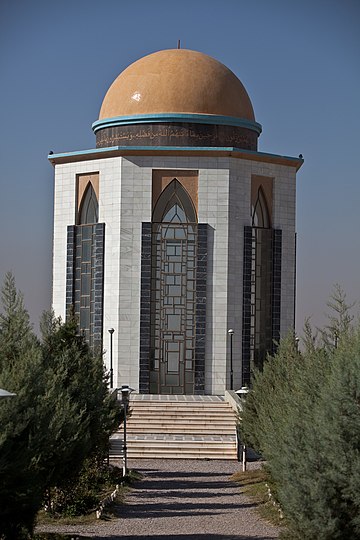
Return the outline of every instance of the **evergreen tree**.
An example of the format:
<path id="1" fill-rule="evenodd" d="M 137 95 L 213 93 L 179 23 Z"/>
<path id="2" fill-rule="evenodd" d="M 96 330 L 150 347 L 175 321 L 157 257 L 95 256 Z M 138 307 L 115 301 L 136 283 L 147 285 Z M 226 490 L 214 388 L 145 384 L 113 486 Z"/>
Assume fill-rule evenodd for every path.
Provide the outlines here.
<path id="1" fill-rule="evenodd" d="M 102 355 L 91 351 L 83 336 L 79 335 L 77 322 L 74 317 L 70 317 L 66 322 L 62 323 L 60 319 L 56 319 L 52 313 L 46 313 L 41 321 L 42 339 L 42 346 L 44 362 L 53 373 L 57 386 L 65 389 L 72 403 L 76 404 L 78 415 L 82 416 L 81 423 L 86 432 L 81 438 L 83 447 L 74 449 L 75 455 L 82 455 L 99 454 L 101 460 L 107 454 L 110 434 L 119 426 L 120 412 L 119 404 L 108 392 L 108 378 L 105 371 Z M 77 468 L 73 462 L 72 469 Z"/>
<path id="2" fill-rule="evenodd" d="M 331 295 L 327 303 L 327 306 L 329 310 L 327 314 L 328 324 L 320 332 L 322 338 L 323 346 L 324 346 L 330 349 L 337 346 L 340 338 L 345 339 L 351 328 L 353 317 L 350 310 L 355 306 L 355 302 L 351 304 L 347 304 L 346 299 L 346 295 L 345 293 L 339 284 L 335 284 Z"/>
<path id="3" fill-rule="evenodd" d="M 96 456 L 102 461 L 107 448 L 109 436 L 116 427 L 119 420 L 119 407 L 109 394 L 101 355 L 92 353 L 82 337 L 78 335 L 76 321 L 72 319 L 63 324 L 50 313 L 44 316 L 42 322 L 43 340 L 42 344 L 33 334 L 28 314 L 24 307 L 22 295 L 16 291 L 13 275 L 7 274 L 2 291 L 3 312 L 0 316 L 0 386 L 16 393 L 16 397 L 0 401 L 0 538 L 7 540 L 27 538 L 33 529 L 35 517 L 44 499 L 45 490 L 48 494 L 52 487 L 66 485 L 74 478 L 88 458 Z"/>
<path id="4" fill-rule="evenodd" d="M 41 402 L 44 393 L 42 357 L 39 344 L 32 331 L 28 314 L 23 305 L 23 296 L 16 291 L 14 277 L 7 273 L 2 291 L 3 312 L 0 316 L 0 386 L 16 393 L 16 397 L 0 401 L 0 536 L 11 539 L 19 539 L 27 531 L 32 531 L 35 515 L 40 505 L 43 493 L 39 465 L 39 456 L 34 453 L 34 444 L 38 436 L 38 424 L 43 421 L 43 413 Z"/>
<path id="5" fill-rule="evenodd" d="M 329 317 L 330 325 L 319 333 L 322 338 L 318 344 L 307 320 L 305 331 L 305 350 L 301 353 L 295 351 L 292 335 L 281 343 L 277 354 L 266 362 L 263 372 L 256 375 L 252 389 L 248 396 L 242 416 L 243 420 L 242 431 L 247 442 L 253 445 L 262 452 L 273 480 L 275 492 L 287 518 L 289 526 L 285 536 L 292 540 L 360 539 L 360 454 L 360 327 L 355 330 L 351 327 L 351 319 L 344 295 L 337 288 L 330 304 L 334 312 Z M 334 328 L 339 332 L 337 347 L 330 339 Z"/>
<path id="6" fill-rule="evenodd" d="M 247 445 L 251 446 L 259 452 L 266 455 L 271 452 L 279 437 L 278 433 L 286 419 L 286 410 L 289 405 L 288 396 L 293 378 L 293 373 L 297 370 L 300 359 L 300 355 L 295 345 L 294 335 L 290 333 L 285 339 L 280 342 L 277 353 L 274 357 L 268 357 L 264 364 L 262 371 L 257 370 L 253 376 L 252 387 L 246 399 L 246 405 L 242 413 L 242 421 L 240 427 L 242 438 Z"/>
<path id="7" fill-rule="evenodd" d="M 38 345 L 38 342 L 31 327 L 29 315 L 24 306 L 22 293 L 18 292 L 16 288 L 14 276 L 9 272 L 5 275 L 4 284 L 1 290 L 1 299 L 3 310 L 0 314 L 0 371 L 11 369 L 25 350 L 32 349 Z"/>

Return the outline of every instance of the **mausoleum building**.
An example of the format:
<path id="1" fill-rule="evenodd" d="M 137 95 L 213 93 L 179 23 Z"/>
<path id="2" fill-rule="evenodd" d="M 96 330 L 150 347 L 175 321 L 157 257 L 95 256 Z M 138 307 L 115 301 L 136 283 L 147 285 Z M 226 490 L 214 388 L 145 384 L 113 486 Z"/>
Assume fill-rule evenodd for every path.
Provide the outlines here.
<path id="1" fill-rule="evenodd" d="M 98 119 L 93 125 L 97 146 L 90 150 L 53 154 L 48 156 L 55 169 L 54 239 L 53 258 L 53 306 L 56 314 L 64 318 L 73 310 L 78 318 L 80 330 L 91 345 L 105 350 L 104 360 L 109 371 L 112 363 L 114 388 L 127 383 L 140 393 L 221 395 L 232 386 L 236 389 L 249 383 L 254 366 L 261 366 L 268 351 L 273 351 L 276 343 L 294 324 L 295 296 L 295 225 L 296 173 L 303 159 L 258 152 L 258 138 L 263 128 L 256 121 L 251 101 L 242 83 L 227 67 L 203 53 L 182 49 L 156 52 L 138 60 L 123 71 L 112 84 L 103 101 Z"/>

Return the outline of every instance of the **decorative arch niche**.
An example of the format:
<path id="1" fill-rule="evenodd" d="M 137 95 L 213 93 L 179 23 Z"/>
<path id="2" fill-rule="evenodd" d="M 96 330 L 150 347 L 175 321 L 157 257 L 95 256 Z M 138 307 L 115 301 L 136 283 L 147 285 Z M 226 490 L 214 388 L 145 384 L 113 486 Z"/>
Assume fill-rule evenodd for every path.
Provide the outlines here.
<path id="1" fill-rule="evenodd" d="M 153 223 L 168 222 L 179 222 L 197 223 L 196 211 L 191 198 L 187 191 L 176 178 L 162 191 L 159 197 L 154 208 L 152 221 Z"/>
<path id="2" fill-rule="evenodd" d="M 150 392 L 169 394 L 193 394 L 195 390 L 196 324 L 196 283 L 198 240 L 198 228 L 196 211 L 192 200 L 187 191 L 175 177 L 160 194 L 154 208 L 152 219 L 151 270 L 151 307 L 150 348 Z"/>
<path id="3" fill-rule="evenodd" d="M 91 182 L 89 181 L 85 189 L 80 205 L 78 215 L 78 224 L 80 225 L 93 224 L 98 222 L 98 200 L 95 191 Z"/>
<path id="4" fill-rule="evenodd" d="M 254 227 L 267 228 L 271 228 L 271 222 L 270 215 L 265 195 L 262 186 L 259 186 L 257 193 L 257 197 L 255 203 L 252 207 L 252 226 Z"/>
<path id="5" fill-rule="evenodd" d="M 76 175 L 76 204 L 75 225 L 68 226 L 67 280 L 66 291 L 67 289 L 66 304 L 67 314 L 75 315 L 78 320 L 79 330 L 84 336 L 91 347 L 102 350 L 103 300 L 104 254 L 105 223 L 98 223 L 98 214 L 99 172 Z"/>
<path id="6" fill-rule="evenodd" d="M 273 354 L 276 349 L 276 344 L 280 338 L 281 259 L 281 230 L 273 229 L 272 217 L 273 195 L 273 178 L 253 175 L 251 181 L 251 225 L 244 228 L 244 278 L 243 315 L 243 346 L 242 355 L 243 385 L 249 385 L 254 371 L 263 367 L 267 354 Z"/>

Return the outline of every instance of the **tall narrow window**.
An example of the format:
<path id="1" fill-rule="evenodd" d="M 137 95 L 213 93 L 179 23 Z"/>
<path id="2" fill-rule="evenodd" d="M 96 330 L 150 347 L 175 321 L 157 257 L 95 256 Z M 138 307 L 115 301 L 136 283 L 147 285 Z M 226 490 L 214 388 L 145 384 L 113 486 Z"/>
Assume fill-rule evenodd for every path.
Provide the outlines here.
<path id="1" fill-rule="evenodd" d="M 161 194 L 154 209 L 152 227 L 151 316 L 150 379 L 150 393 L 189 394 L 194 393 L 196 319 L 196 271 L 197 249 L 197 221 L 195 208 L 188 194 L 178 180 L 174 179 Z"/>
<path id="2" fill-rule="evenodd" d="M 89 224 L 93 224 L 98 222 L 98 203 L 96 194 L 90 181 L 87 186 L 84 194 L 82 200 L 79 211 L 79 224 L 82 225 Z"/>
<path id="3" fill-rule="evenodd" d="M 100 342 L 96 311 L 96 305 L 102 304 L 102 282 L 99 281 L 99 276 L 102 275 L 103 257 L 104 227 L 98 224 L 98 203 L 96 195 L 91 182 L 88 182 L 87 186 L 84 192 L 79 209 L 78 218 L 78 224 L 75 228 L 74 287 L 74 312 L 78 318 L 80 331 L 84 334 L 90 345 Z"/>
<path id="4" fill-rule="evenodd" d="M 268 208 L 265 196 L 262 187 L 260 186 L 257 193 L 257 198 L 255 204 L 252 208 L 252 226 L 255 227 L 268 228 L 271 226 Z"/>
<path id="5" fill-rule="evenodd" d="M 251 251 L 246 253 L 251 253 L 250 296 L 250 308 L 249 349 L 248 367 L 246 371 L 248 377 L 254 369 L 261 369 L 268 352 L 272 352 L 273 348 L 272 318 L 273 304 L 272 298 L 273 280 L 273 233 L 269 210 L 263 189 L 260 185 L 255 193 L 252 206 L 252 217 L 251 238 L 247 237 L 250 241 Z M 250 382 L 248 378 L 242 382 L 247 384 Z M 246 363 L 245 357 L 242 361 Z"/>

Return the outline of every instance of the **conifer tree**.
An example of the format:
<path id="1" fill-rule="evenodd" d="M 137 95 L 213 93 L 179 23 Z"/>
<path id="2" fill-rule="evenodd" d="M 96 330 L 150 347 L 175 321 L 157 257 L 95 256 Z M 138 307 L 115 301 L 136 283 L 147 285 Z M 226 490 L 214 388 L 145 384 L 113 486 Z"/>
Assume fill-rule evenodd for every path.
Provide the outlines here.
<path id="1" fill-rule="evenodd" d="M 288 522 L 288 529 L 283 536 L 292 540 L 319 540 L 360 538 L 360 407 L 360 326 L 354 329 L 351 325 L 350 309 L 340 288 L 336 288 L 329 304 L 333 311 L 329 316 L 330 325 L 320 332 L 320 341 L 316 342 L 308 320 L 305 329 L 304 351 L 295 353 L 291 335 L 281 343 L 277 354 L 266 362 L 263 372 L 256 375 L 242 415 L 242 431 L 246 441 L 262 452 L 273 480 L 276 496 L 282 507 Z M 331 339 L 335 328 L 338 333 L 337 344 Z"/>
<path id="2" fill-rule="evenodd" d="M 42 422 L 44 417 L 41 402 L 44 395 L 44 386 L 42 358 L 39 344 L 32 331 L 28 314 L 24 307 L 22 295 L 16 291 L 15 280 L 11 274 L 7 274 L 2 291 L 3 311 L 0 316 L 0 386 L 15 393 L 15 397 L 0 401 L 0 535 L 10 539 L 21 539 L 24 532 L 32 530 L 35 515 L 41 503 L 43 490 L 40 471 L 40 458 L 34 451 L 38 434 L 38 424 Z"/>
<path id="3" fill-rule="evenodd" d="M 110 434 L 116 429 L 119 423 L 119 407 L 117 403 L 108 392 L 107 380 L 101 355 L 92 352 L 83 337 L 79 334 L 76 320 L 72 318 L 63 323 L 60 319 L 56 319 L 52 313 L 46 313 L 43 317 L 41 324 L 42 336 L 42 349 L 44 362 L 52 375 L 50 379 L 54 381 L 54 395 L 57 388 L 63 388 L 63 394 L 57 401 L 60 413 L 63 399 L 73 408 L 72 419 L 77 428 L 74 433 L 73 445 L 64 445 L 62 454 L 51 481 L 52 485 L 60 486 L 69 480 L 69 470 L 73 476 L 79 471 L 86 457 L 97 454 L 100 460 L 107 454 Z M 59 457 L 59 446 L 55 458 Z"/>
<path id="4" fill-rule="evenodd" d="M 42 321 L 43 340 L 41 344 L 33 333 L 21 293 L 17 292 L 13 275 L 7 274 L 2 291 L 3 310 L 0 316 L 0 386 L 17 394 L 15 398 L 0 401 L 0 538 L 7 540 L 27 538 L 33 529 L 36 514 L 44 500 L 44 493 L 55 487 L 66 485 L 80 470 L 86 459 L 95 455 L 102 459 L 107 448 L 109 436 L 116 427 L 119 420 L 119 408 L 109 394 L 101 355 L 92 353 L 82 337 L 78 335 L 76 321 L 71 319 L 64 324 L 50 313 L 45 315 Z"/>

